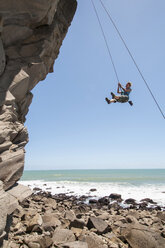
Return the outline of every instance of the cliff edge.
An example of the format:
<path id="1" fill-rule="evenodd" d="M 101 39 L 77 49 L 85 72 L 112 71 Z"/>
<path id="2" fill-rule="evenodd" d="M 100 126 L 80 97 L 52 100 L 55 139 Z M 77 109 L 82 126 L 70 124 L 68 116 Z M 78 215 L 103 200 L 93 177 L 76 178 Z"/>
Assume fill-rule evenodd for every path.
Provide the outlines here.
<path id="1" fill-rule="evenodd" d="M 2 240 L 6 234 L 5 229 L 7 219 L 7 215 L 10 215 L 18 205 L 18 203 L 31 194 L 30 189 L 16 184 L 22 175 L 24 166 L 24 160 L 25 152 L 24 148 L 28 141 L 28 133 L 24 124 L 26 116 L 33 97 L 31 91 L 39 81 L 44 80 L 46 76 L 49 72 L 53 72 L 53 64 L 59 53 L 60 47 L 70 25 L 76 10 L 77 4 L 76 0 L 2 0 L 0 3 L 0 247 L 2 244 Z"/>
<path id="2" fill-rule="evenodd" d="M 26 115 L 33 96 L 31 91 L 39 81 L 44 80 L 47 74 L 53 71 L 53 64 L 58 55 L 63 40 L 71 23 L 73 17 L 76 10 L 77 4 L 76 0 L 4 0 L 0 2 L 0 180 L 3 182 L 5 190 L 12 186 L 18 181 L 22 174 L 24 166 L 24 160 L 25 152 L 24 148 L 28 141 L 28 134 L 27 130 L 24 126 Z"/>

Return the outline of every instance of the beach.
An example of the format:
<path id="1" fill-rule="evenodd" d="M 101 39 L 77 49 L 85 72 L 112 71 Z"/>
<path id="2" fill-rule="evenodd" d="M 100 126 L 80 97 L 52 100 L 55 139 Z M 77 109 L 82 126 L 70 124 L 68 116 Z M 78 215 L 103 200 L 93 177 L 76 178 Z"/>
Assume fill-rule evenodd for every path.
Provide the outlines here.
<path id="1" fill-rule="evenodd" d="M 8 235 L 4 241 L 3 248 L 102 248 L 165 248 L 165 182 L 164 178 L 165 174 L 165 170 L 75 170 L 61 171 L 25 171 L 21 181 L 19 183 L 27 186 L 32 189 L 32 194 L 21 202 L 12 215 L 12 223 L 8 231 Z"/>
<path id="2" fill-rule="evenodd" d="M 90 199 L 88 203 L 86 203 L 88 196 L 77 197 L 72 195 L 60 194 L 53 195 L 47 191 L 46 193 L 38 188 L 35 188 L 32 195 L 24 200 L 17 208 L 12 215 L 12 224 L 8 233 L 8 237 L 4 242 L 3 248 L 11 247 L 12 248 L 165 248 L 165 212 L 156 204 L 150 208 L 149 204 L 152 203 L 152 199 L 145 199 L 139 205 L 131 198 L 127 199 L 128 206 L 123 208 L 120 203 L 122 202 L 121 195 L 117 194 L 112 194 L 108 197 L 104 197 L 97 199 Z M 95 191 L 95 189 L 91 189 L 91 193 Z"/>

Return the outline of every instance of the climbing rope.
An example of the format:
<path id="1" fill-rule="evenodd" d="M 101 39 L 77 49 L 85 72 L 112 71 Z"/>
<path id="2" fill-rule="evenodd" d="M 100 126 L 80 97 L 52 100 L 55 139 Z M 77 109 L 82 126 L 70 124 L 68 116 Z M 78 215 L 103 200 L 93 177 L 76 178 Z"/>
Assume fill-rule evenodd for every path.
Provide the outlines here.
<path id="1" fill-rule="evenodd" d="M 110 14 L 103 3 L 102 0 L 99 0 L 103 8 L 107 14 L 110 20 L 117 32 L 125 47 L 129 54 L 131 58 L 134 63 L 134 64 L 142 78 L 146 86 L 157 106 L 160 112 L 164 119 L 165 119 L 165 115 L 162 110 L 152 91 L 143 75 L 141 71 L 134 58 L 125 41 L 116 25 L 112 18 Z"/>
<path id="2" fill-rule="evenodd" d="M 98 20 L 98 24 L 99 23 L 102 34 L 107 48 L 109 56 L 110 56 L 110 59 L 112 63 L 114 71 L 116 76 L 117 82 L 119 82 L 119 78 L 117 72 L 114 61 L 113 60 L 113 59 L 110 48 L 107 41 L 106 36 L 103 29 L 99 16 L 97 10 L 93 1 L 94 0 L 91 0 L 95 13 Z"/>

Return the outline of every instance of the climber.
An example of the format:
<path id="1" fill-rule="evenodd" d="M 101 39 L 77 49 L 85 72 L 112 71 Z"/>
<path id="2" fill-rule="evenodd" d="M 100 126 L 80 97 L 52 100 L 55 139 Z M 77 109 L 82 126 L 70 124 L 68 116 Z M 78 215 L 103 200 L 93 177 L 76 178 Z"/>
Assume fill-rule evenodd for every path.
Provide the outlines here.
<path id="1" fill-rule="evenodd" d="M 125 87 L 125 89 L 119 82 L 118 84 L 117 93 L 121 95 L 116 95 L 112 92 L 111 91 L 112 99 L 110 100 L 106 97 L 105 99 L 108 104 L 112 103 L 113 101 L 114 103 L 118 102 L 122 103 L 129 102 L 129 104 L 132 106 L 133 105 L 132 101 L 129 101 L 129 95 L 132 90 L 131 87 L 132 86 L 131 82 L 128 82 Z"/>

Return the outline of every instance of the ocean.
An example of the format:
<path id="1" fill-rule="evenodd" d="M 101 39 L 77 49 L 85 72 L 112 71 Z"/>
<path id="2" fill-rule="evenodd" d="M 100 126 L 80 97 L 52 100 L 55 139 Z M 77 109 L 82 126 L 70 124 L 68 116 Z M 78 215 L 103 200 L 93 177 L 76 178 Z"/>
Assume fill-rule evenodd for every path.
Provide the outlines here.
<path id="1" fill-rule="evenodd" d="M 158 203 L 160 206 L 165 207 L 165 169 L 126 169 L 118 170 L 112 169 L 114 170 L 59 170 L 29 171 L 25 171 L 21 179 L 20 183 L 25 185 L 29 185 L 33 189 L 34 187 L 38 187 L 53 194 L 65 193 L 65 194 L 78 196 L 85 195 L 96 199 L 101 197 L 108 196 L 112 193 L 116 193 L 121 194 L 124 200 L 128 198 L 134 198 L 138 202 L 142 199 L 146 198 L 150 198 Z M 94 191 L 90 191 L 90 189 L 97 189 Z"/>

